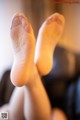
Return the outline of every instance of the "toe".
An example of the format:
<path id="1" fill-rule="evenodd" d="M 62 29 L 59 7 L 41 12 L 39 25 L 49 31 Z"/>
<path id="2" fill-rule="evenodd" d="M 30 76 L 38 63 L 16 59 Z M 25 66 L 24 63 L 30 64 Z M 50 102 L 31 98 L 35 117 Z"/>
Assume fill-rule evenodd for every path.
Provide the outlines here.
<path id="1" fill-rule="evenodd" d="M 56 13 L 52 15 L 47 19 L 47 24 L 51 24 L 49 23 L 55 22 L 60 25 L 63 25 L 65 22 L 63 15 L 59 14 L 60 13 Z"/>
<path id="2" fill-rule="evenodd" d="M 22 14 L 20 13 L 18 13 L 14 15 L 12 19 L 11 29 L 12 29 L 20 25 L 22 25 L 22 26 L 27 32 L 31 32 L 31 30 L 30 23 L 29 23 L 27 18 Z"/>
<path id="3" fill-rule="evenodd" d="M 12 20 L 11 29 L 21 24 L 21 21 L 19 16 L 15 16 Z"/>

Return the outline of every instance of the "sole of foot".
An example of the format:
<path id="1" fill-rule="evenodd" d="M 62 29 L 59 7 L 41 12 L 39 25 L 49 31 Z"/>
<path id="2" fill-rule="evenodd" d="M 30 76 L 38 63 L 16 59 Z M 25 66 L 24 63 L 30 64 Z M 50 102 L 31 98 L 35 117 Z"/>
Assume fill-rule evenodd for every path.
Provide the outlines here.
<path id="1" fill-rule="evenodd" d="M 36 48 L 35 59 L 35 63 L 37 67 L 40 74 L 42 75 L 46 75 L 51 71 L 53 64 L 53 55 L 55 48 L 58 43 L 58 42 L 60 39 L 63 33 L 64 26 L 65 20 L 63 16 L 64 15 L 58 14 L 60 13 L 56 13 L 47 18 L 43 24 L 42 25 L 40 29 L 38 34 Z"/>
<path id="2" fill-rule="evenodd" d="M 11 79 L 12 83 L 16 86 L 23 86 L 29 82 L 29 80 L 33 67 L 34 63 L 34 59 L 35 45 L 35 39 L 33 31 L 31 26 L 29 22 L 26 17 L 22 14 L 20 13 L 18 13 L 14 15 L 12 19 L 12 22 L 10 32 L 12 40 L 12 46 L 13 50 L 14 60 L 11 71 Z"/>

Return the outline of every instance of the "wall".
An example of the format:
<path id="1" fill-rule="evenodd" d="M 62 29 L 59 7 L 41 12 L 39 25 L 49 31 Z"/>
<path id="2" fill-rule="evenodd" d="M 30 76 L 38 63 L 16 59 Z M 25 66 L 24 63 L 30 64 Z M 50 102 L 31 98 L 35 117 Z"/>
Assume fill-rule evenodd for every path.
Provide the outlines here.
<path id="1" fill-rule="evenodd" d="M 19 11 L 23 12 L 22 1 L 20 0 L 0 0 L 0 79 L 3 73 L 6 69 L 11 68 L 11 67 L 13 60 L 13 56 L 11 47 L 11 43 L 10 40 L 11 42 L 10 33 L 10 27 L 12 15 L 17 12 L 21 12 Z"/>

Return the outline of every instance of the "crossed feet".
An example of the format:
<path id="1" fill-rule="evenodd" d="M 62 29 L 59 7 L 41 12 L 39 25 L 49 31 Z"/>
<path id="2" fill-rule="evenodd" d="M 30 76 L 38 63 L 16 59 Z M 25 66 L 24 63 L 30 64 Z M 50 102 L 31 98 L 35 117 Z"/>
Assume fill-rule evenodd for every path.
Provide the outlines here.
<path id="1" fill-rule="evenodd" d="M 53 54 L 56 46 L 59 40 L 62 35 L 65 21 L 63 16 L 57 13 L 54 14 L 47 18 L 43 24 L 42 25 L 39 31 L 37 39 L 37 43 L 36 44 L 35 38 L 32 27 L 27 19 L 23 14 L 19 13 L 15 15 L 14 16 L 12 20 L 11 30 L 11 34 L 13 49 L 14 57 L 14 61 L 11 72 L 11 79 L 12 83 L 16 86 L 22 86 L 28 83 L 29 83 L 29 81 L 31 74 L 34 69 L 34 65 L 36 65 L 37 69 L 40 74 L 41 75 L 45 75 L 49 73 L 51 71 L 53 63 Z"/>

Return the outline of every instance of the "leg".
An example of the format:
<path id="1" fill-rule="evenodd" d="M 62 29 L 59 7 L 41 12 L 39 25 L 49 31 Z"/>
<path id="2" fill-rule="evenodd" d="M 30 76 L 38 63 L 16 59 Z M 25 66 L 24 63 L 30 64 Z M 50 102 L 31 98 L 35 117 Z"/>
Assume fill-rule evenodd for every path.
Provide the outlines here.
<path id="1" fill-rule="evenodd" d="M 36 49 L 35 58 L 35 62 L 40 74 L 41 75 L 45 75 L 50 72 L 50 71 L 52 67 L 52 61 L 53 53 L 58 42 L 63 32 L 64 24 L 64 17 L 62 15 L 58 14 L 55 14 L 53 15 L 46 20 L 41 27 L 39 31 L 37 42 Z M 64 113 L 59 110 L 57 110 L 55 109 L 52 113 L 54 114 L 52 115 L 51 113 L 51 116 L 55 116 L 56 113 L 57 117 L 58 118 L 54 119 L 54 117 L 50 119 L 52 119 L 55 120 L 59 120 L 59 116 L 60 118 L 60 120 L 65 120 L 66 119 L 65 115 L 62 114 Z"/>
<path id="2" fill-rule="evenodd" d="M 33 83 L 32 80 L 31 81 L 30 79 L 31 83 L 30 82 L 28 87 L 27 85 L 28 93 L 26 90 L 25 93 L 25 97 L 26 95 L 25 99 L 26 99 L 25 101 L 27 101 L 27 98 L 28 98 L 28 102 L 24 102 L 26 103 L 24 104 L 29 103 L 29 109 L 28 107 L 27 110 L 28 112 L 30 108 L 32 112 L 31 112 L 28 113 L 29 117 L 33 117 L 31 119 L 33 120 L 34 117 L 34 120 L 38 120 L 38 119 L 42 120 L 46 119 L 44 120 L 50 120 L 50 104 L 48 98 L 41 82 L 39 74 L 42 75 L 42 73 L 40 71 L 39 67 L 37 67 L 39 71 L 39 73 L 38 73 L 37 69 L 36 68 L 35 66 L 33 71 L 34 71 L 33 75 L 30 75 L 35 77 L 31 77 L 36 79 L 33 79 Z M 45 67 L 44 65 L 43 67 L 43 63 L 42 59 L 45 59 L 45 63 L 47 59 L 49 61 L 49 59 L 48 59 L 50 56 L 50 52 L 52 53 L 52 51 L 50 51 L 48 53 L 45 51 L 44 51 L 46 46 L 46 42 L 45 40 L 46 34 L 46 30 L 47 28 L 47 32 L 49 36 L 48 35 L 47 41 L 50 37 L 50 39 L 55 38 L 56 40 L 53 44 L 53 46 L 52 45 L 51 47 L 49 42 L 49 45 L 47 47 L 48 51 L 50 47 L 50 50 L 54 49 L 54 45 L 56 45 L 59 39 L 62 34 L 63 28 L 64 20 L 63 16 L 57 14 L 57 16 L 56 14 L 52 16 L 48 19 L 45 22 L 40 29 L 40 34 L 38 34 L 38 38 L 39 38 L 37 41 L 38 43 L 36 48 L 36 59 L 38 55 L 38 59 L 39 61 L 40 62 L 36 61 L 36 65 L 38 64 L 40 67 L 42 71 Z M 42 46 L 39 46 L 43 48 L 39 49 L 39 48 L 38 44 Z M 52 36 L 53 32 L 52 34 L 52 29 L 55 34 L 53 35 Z M 44 71 L 44 74 L 46 74 L 46 71 Z M 55 20 L 55 18 L 56 16 L 57 18 L 56 19 L 58 20 Z M 36 111 L 34 114 L 33 110 L 33 108 L 35 112 Z M 36 115 L 35 113 L 37 112 L 38 114 Z M 41 99 L 42 97 L 43 95 L 43 99 Z M 39 51 L 40 49 L 41 50 L 43 51 Z M 31 106 L 31 108 L 30 106 L 30 105 L 31 103 Z M 39 52 L 37 53 L 38 50 Z M 52 63 L 51 66 L 52 68 Z M 44 24 L 44 28 L 43 26 Z M 47 66 L 47 62 L 46 65 Z M 49 65 L 51 63 L 48 64 Z M 28 105 L 24 105 L 26 106 Z M 48 45 L 48 42 L 47 43 Z M 44 112 L 45 111 L 47 112 Z M 29 114 L 30 113 L 30 116 Z M 48 117 L 45 117 L 46 116 Z"/>
<path id="3" fill-rule="evenodd" d="M 43 86 L 38 72 L 36 67 L 34 65 L 34 70 L 32 75 L 30 76 L 32 76 L 30 81 L 32 81 L 32 83 L 29 83 L 29 84 L 25 86 L 25 101 L 24 103 L 26 104 L 24 106 L 25 112 L 26 119 L 27 118 L 30 120 L 50 120 L 51 114 L 51 109 L 49 100 L 45 90 Z M 27 113 L 29 114 L 26 114 Z"/>
<path id="4" fill-rule="evenodd" d="M 9 108 L 10 116 L 10 120 L 18 120 L 16 119 L 23 120 L 24 118 L 24 111 L 23 113 L 24 109 L 24 87 L 20 88 L 16 88 L 14 91 L 9 103 Z"/>
<path id="5" fill-rule="evenodd" d="M 11 35 L 13 43 L 15 49 L 14 54 L 15 58 L 14 65 L 13 64 L 11 75 L 13 84 L 15 84 L 17 86 L 25 85 L 25 90 L 24 88 L 25 96 L 24 107 L 24 111 L 26 119 L 28 118 L 30 120 L 41 120 L 45 119 L 46 120 L 50 120 L 50 114 L 51 110 L 49 101 L 46 93 L 42 84 L 37 70 L 36 67 L 32 67 L 34 66 L 33 61 L 34 61 L 34 57 L 31 56 L 34 56 L 34 44 L 32 43 L 35 43 L 34 40 L 32 29 L 30 23 L 25 18 L 22 14 L 18 14 L 14 16 L 12 23 L 11 31 Z M 28 76 L 28 80 L 26 75 L 27 73 L 27 72 L 29 72 Z M 23 48 L 27 48 L 26 52 L 24 51 L 25 49 Z M 19 22 L 20 20 L 20 24 Z M 15 52 L 16 50 L 16 54 Z M 29 54 L 29 58 L 28 56 Z M 27 60 L 27 64 L 26 62 Z M 29 71 L 28 70 L 29 67 Z M 30 77 L 31 75 L 31 79 Z M 24 79 L 25 77 L 25 81 Z M 27 29 L 24 29 L 25 28 Z M 25 58 L 27 59 L 24 59 Z M 13 106 L 13 103 L 12 104 Z"/>
<path id="6" fill-rule="evenodd" d="M 14 93 L 13 93 L 10 101 L 8 105 L 3 107 L 4 108 L 0 109 L 1 112 L 1 110 L 5 112 L 7 111 L 9 113 L 9 117 L 10 119 L 8 120 L 17 120 L 18 117 L 19 120 L 23 120 L 24 117 L 29 120 L 50 120 L 51 110 L 50 104 L 48 98 L 48 97 L 42 84 L 40 77 L 36 68 L 37 67 L 34 67 L 34 71 L 32 75 L 31 76 L 30 82 L 31 81 L 33 81 L 29 83 L 24 87 L 20 88 L 16 88 L 14 91 Z"/>
<path id="7" fill-rule="evenodd" d="M 24 116 L 23 111 L 24 107 L 23 109 L 24 105 L 24 88 L 23 87 L 21 88 L 15 88 L 15 89 L 11 97 L 9 104 L 5 105 L 0 108 L 0 112 L 8 112 L 9 118 L 9 120 L 15 120 L 20 119 L 18 120 L 23 120 Z"/>

